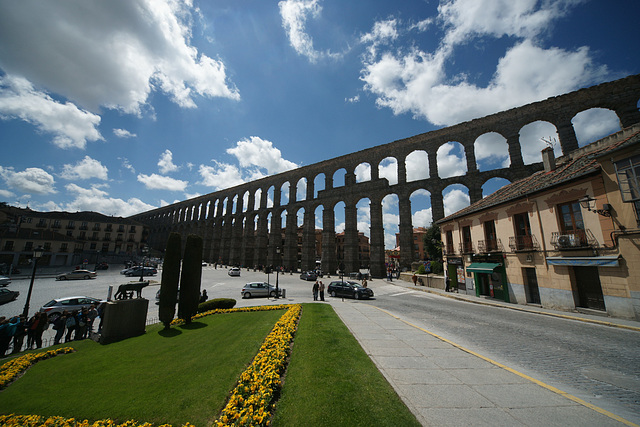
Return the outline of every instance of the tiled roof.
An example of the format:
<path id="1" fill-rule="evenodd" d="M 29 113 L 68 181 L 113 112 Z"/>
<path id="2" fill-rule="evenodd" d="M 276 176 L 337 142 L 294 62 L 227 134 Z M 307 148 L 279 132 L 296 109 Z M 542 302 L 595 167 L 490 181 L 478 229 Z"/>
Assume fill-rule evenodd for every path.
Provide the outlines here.
<path id="1" fill-rule="evenodd" d="M 588 145 L 567 155 L 556 159 L 556 168 L 550 172 L 539 171 L 528 177 L 507 185 L 473 204 L 435 222 L 439 224 L 505 203 L 528 196 L 589 175 L 600 172 L 600 166 L 596 158 L 630 145 L 640 143 L 640 129 L 634 128 L 630 134 L 628 129 L 617 133 Z"/>

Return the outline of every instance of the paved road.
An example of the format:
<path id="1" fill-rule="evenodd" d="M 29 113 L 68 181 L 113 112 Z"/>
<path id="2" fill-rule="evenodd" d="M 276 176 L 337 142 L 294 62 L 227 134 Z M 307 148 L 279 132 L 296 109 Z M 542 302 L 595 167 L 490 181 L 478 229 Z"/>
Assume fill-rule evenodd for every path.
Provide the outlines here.
<path id="1" fill-rule="evenodd" d="M 380 282 L 376 289 L 376 298 L 371 304 L 401 316 L 426 329 L 467 348 L 632 421 L 640 424 L 640 332 L 638 332 L 512 310 L 467 303 Z"/>
<path id="2" fill-rule="evenodd" d="M 376 295 L 374 300 L 357 302 L 377 306 L 460 345 L 634 422 L 640 425 L 640 333 L 632 331 L 452 300 L 441 296 L 417 291 L 381 280 L 369 282 Z M 202 288 L 207 290 L 210 298 L 224 297 L 237 299 L 237 307 L 266 304 L 311 302 L 311 282 L 301 281 L 297 275 L 284 274 L 279 277 L 280 286 L 287 290 L 285 301 L 262 298 L 246 300 L 240 298 L 240 289 L 245 282 L 267 280 L 266 274 L 243 270 L 240 278 L 227 276 L 226 270 L 204 267 L 203 272 Z M 117 268 L 99 274 L 97 279 L 88 281 L 60 282 L 50 278 L 39 278 L 35 281 L 30 313 L 52 298 L 75 295 L 87 295 L 105 299 L 109 285 L 116 286 L 129 280 L 120 275 Z M 22 312 L 30 280 L 14 280 L 8 288 L 20 290 L 21 296 L 17 301 L 0 306 L 0 316 L 13 315 Z M 148 318 L 157 318 L 155 299 L 157 284 L 143 289 L 143 297 L 150 300 Z M 323 279 L 325 284 L 337 278 Z M 273 284 L 276 278 L 272 274 L 269 279 Z M 341 301 L 327 296 L 327 301 Z M 159 276 L 151 279 L 160 280 Z"/>

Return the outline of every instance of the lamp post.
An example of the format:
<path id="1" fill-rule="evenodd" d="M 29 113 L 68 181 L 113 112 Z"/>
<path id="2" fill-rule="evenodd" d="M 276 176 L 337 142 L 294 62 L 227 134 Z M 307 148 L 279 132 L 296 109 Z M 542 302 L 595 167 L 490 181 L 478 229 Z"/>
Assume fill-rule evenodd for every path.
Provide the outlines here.
<path id="1" fill-rule="evenodd" d="M 34 283 L 35 276 L 38 260 L 44 253 L 44 249 L 39 245 L 33 252 L 33 268 L 32 275 L 25 305 L 22 315 L 26 318 L 28 317 L 29 307 L 30 300 Z"/>
<path id="2" fill-rule="evenodd" d="M 148 253 L 148 248 L 145 246 L 144 245 L 141 249 L 142 255 L 142 261 L 140 277 L 139 282 L 143 282 L 145 258 L 147 253 Z"/>
<path id="3" fill-rule="evenodd" d="M 276 270 L 276 292 L 275 299 L 279 299 L 279 272 L 281 267 L 280 264 L 281 264 L 280 260 L 281 252 L 281 248 L 277 246 L 276 251 L 278 262 L 278 266 Z"/>

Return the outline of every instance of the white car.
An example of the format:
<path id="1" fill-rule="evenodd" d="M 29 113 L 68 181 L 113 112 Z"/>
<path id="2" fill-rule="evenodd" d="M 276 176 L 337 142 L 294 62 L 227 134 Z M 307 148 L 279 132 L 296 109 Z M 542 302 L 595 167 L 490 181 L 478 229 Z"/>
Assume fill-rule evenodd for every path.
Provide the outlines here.
<path id="1" fill-rule="evenodd" d="M 9 286 L 7 285 L 11 283 L 11 282 L 10 278 L 5 276 L 0 276 L 0 286 L 7 287 L 5 286 Z"/>
<path id="2" fill-rule="evenodd" d="M 234 276 L 239 277 L 240 275 L 240 268 L 236 267 L 232 267 L 234 268 L 229 269 L 228 274 L 230 276 Z"/>
<path id="3" fill-rule="evenodd" d="M 65 310 L 70 313 L 75 310 L 80 310 L 83 308 L 88 308 L 94 304 L 96 308 L 101 304 L 107 301 L 85 296 L 75 296 L 73 297 L 69 297 L 51 300 L 40 308 L 40 312 L 45 312 L 49 317 L 50 321 L 52 321 L 61 314 Z"/>
<path id="4" fill-rule="evenodd" d="M 86 280 L 96 278 L 97 275 L 95 271 L 83 270 L 75 270 L 68 273 L 62 274 L 56 277 L 57 280 L 69 280 L 82 279 Z"/>

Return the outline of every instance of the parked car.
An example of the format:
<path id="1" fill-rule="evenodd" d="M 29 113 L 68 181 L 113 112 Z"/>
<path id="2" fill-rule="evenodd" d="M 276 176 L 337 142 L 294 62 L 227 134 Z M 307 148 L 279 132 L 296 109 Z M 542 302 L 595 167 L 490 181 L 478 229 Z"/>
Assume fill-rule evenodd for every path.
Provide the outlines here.
<path id="1" fill-rule="evenodd" d="M 161 293 L 161 289 L 158 289 L 157 293 L 156 291 L 155 302 L 156 300 L 155 304 L 158 305 L 159 305 Z M 179 301 L 179 296 L 180 292 L 178 288 L 176 299 L 176 301 Z"/>
<path id="2" fill-rule="evenodd" d="M 153 267 L 146 267 L 136 266 L 131 268 L 130 268 L 121 273 L 128 277 L 130 277 L 149 276 L 156 275 L 157 273 L 157 269 Z M 143 269 L 142 273 L 141 274 L 141 269 Z"/>
<path id="3" fill-rule="evenodd" d="M 110 267 L 109 266 L 107 262 L 101 262 L 97 264 L 96 263 L 95 270 L 106 270 Z"/>
<path id="4" fill-rule="evenodd" d="M 50 320 L 51 321 L 55 320 L 64 310 L 71 312 L 74 310 L 80 310 L 83 308 L 88 308 L 92 305 L 98 306 L 106 301 L 91 297 L 83 296 L 74 296 L 72 297 L 60 298 L 52 300 L 42 306 L 39 311 L 47 313 Z"/>
<path id="5" fill-rule="evenodd" d="M 0 276 L 0 286 L 6 287 L 7 286 L 11 283 L 11 279 L 8 277 L 4 276 Z"/>
<path id="6" fill-rule="evenodd" d="M 242 298 L 261 297 L 276 297 L 276 288 L 272 285 L 265 282 L 252 282 L 244 285 L 241 291 Z M 283 288 L 278 288 L 278 296 L 282 297 L 285 292 Z"/>
<path id="7" fill-rule="evenodd" d="M 228 274 L 230 276 L 234 276 L 239 277 L 240 275 L 240 268 L 236 267 L 232 267 L 234 268 L 229 269 Z"/>
<path id="8" fill-rule="evenodd" d="M 308 281 L 315 281 L 317 278 L 318 277 L 316 272 L 314 271 L 308 271 L 301 274 L 300 275 L 300 279 Z"/>
<path id="9" fill-rule="evenodd" d="M 74 270 L 68 273 L 61 274 L 56 277 L 56 280 L 72 280 L 81 279 L 86 280 L 94 278 L 97 276 L 97 272 L 93 271 L 78 269 L 79 270 Z"/>
<path id="10" fill-rule="evenodd" d="M 349 297 L 357 299 L 363 299 L 372 298 L 374 294 L 373 290 L 364 287 L 358 283 L 353 281 L 333 281 L 328 285 L 327 290 L 329 294 L 333 297 Z"/>
<path id="11" fill-rule="evenodd" d="M 0 289 L 0 304 L 2 304 L 10 302 L 16 300 L 19 295 L 19 291 L 14 291 L 7 289 Z"/>

